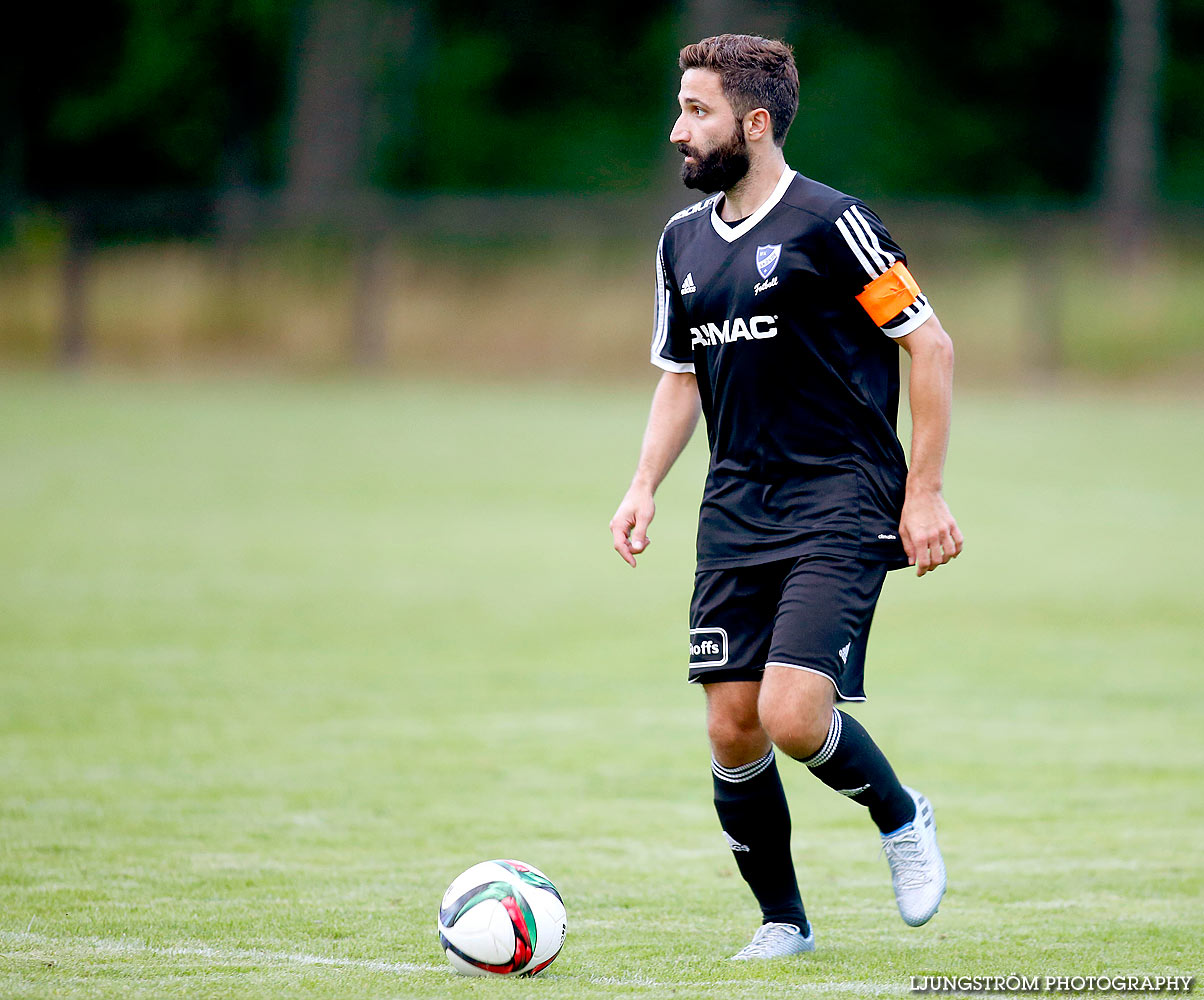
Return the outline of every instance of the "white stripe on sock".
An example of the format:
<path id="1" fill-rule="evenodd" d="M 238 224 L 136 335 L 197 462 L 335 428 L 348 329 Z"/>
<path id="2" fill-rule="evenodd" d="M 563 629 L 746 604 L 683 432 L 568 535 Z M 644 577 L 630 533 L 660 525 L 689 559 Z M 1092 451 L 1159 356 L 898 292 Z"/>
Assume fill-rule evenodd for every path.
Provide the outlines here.
<path id="1" fill-rule="evenodd" d="M 838 710 L 833 709 L 833 719 L 824 744 L 814 756 L 801 762 L 810 769 L 823 765 L 832 757 L 839 743 L 842 730 L 842 718 Z"/>
<path id="2" fill-rule="evenodd" d="M 724 781 L 731 783 L 739 783 L 750 780 L 767 770 L 774 762 L 774 752 L 772 748 L 763 758 L 735 768 L 725 768 L 712 757 L 712 770 L 714 775 Z"/>

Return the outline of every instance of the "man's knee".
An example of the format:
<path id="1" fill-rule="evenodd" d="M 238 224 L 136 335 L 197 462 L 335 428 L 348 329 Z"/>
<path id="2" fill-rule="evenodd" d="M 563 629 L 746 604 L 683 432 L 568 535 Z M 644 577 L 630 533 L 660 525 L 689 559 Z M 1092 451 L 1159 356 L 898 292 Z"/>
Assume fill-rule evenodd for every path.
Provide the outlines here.
<path id="1" fill-rule="evenodd" d="M 758 712 L 761 723 L 773 743 L 795 759 L 803 760 L 814 755 L 823 745 L 831 725 L 834 691 L 830 681 L 824 676 L 782 667 L 769 667 L 760 694 Z"/>
<path id="2" fill-rule="evenodd" d="M 723 685 L 723 691 L 717 690 L 721 685 L 715 685 L 708 689 L 707 729 L 712 752 L 716 760 L 724 767 L 736 767 L 762 757 L 769 749 L 769 740 L 758 716 L 756 690 L 740 691 L 733 685 Z"/>
<path id="3" fill-rule="evenodd" d="M 768 739 L 764 729 L 754 715 L 751 720 L 747 718 L 719 717 L 712 715 L 708 720 L 708 734 L 712 751 L 718 761 L 725 766 L 732 767 L 750 762 L 764 755 L 768 748 Z"/>

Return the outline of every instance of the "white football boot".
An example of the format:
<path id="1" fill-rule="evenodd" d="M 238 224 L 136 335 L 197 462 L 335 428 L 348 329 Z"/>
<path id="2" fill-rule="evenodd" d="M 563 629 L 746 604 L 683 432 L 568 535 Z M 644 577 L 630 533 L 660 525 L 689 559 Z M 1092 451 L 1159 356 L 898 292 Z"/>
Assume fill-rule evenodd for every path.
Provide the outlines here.
<path id="1" fill-rule="evenodd" d="M 763 924 L 758 928 L 749 944 L 730 958 L 734 960 L 750 960 L 778 958 L 801 953 L 815 951 L 815 938 L 813 929 L 808 923 L 808 934 L 804 937 L 801 931 L 796 925 L 789 923 L 768 922 Z"/>
<path id="2" fill-rule="evenodd" d="M 897 903 L 902 918 L 909 926 L 919 926 L 927 922 L 937 911 L 946 889 L 946 870 L 936 839 L 936 827 L 932 806 L 923 795 L 908 787 L 903 787 L 916 803 L 916 814 L 914 820 L 889 836 L 882 836 L 883 850 L 890 866 Z"/>

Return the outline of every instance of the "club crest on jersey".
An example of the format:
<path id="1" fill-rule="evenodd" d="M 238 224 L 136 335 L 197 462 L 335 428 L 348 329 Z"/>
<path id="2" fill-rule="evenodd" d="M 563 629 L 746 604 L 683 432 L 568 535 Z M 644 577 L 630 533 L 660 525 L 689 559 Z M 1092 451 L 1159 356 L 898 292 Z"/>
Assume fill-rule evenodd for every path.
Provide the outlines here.
<path id="1" fill-rule="evenodd" d="M 756 250 L 756 265 L 761 278 L 766 280 L 775 269 L 779 261 L 781 253 L 781 244 L 758 246 Z"/>

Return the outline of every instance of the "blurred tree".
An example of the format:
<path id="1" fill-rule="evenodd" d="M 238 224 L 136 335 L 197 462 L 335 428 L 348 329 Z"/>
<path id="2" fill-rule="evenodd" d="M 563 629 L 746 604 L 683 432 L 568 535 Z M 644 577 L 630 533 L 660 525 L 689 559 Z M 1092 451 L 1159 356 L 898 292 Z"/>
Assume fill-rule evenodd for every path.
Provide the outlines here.
<path id="1" fill-rule="evenodd" d="M 603 191 L 644 189 L 653 175 L 674 97 L 663 89 L 665 63 L 674 61 L 672 12 L 663 2 L 643 5 L 617 18 L 611 8 L 585 6 L 567 17 L 562 4 L 546 0 L 506 7 L 482 0 L 465 0 L 456 4 L 434 4 L 427 9 L 413 87 L 385 97 L 384 113 L 401 104 L 403 120 L 412 126 L 383 142 L 373 178 L 388 187 L 433 190 Z"/>
<path id="2" fill-rule="evenodd" d="M 1105 124 L 1102 172 L 1103 200 L 1108 246 L 1123 265 L 1134 265 L 1146 257 L 1156 196 L 1157 171 L 1160 157 L 1159 80 L 1163 59 L 1162 11 L 1159 0 L 1117 0 L 1113 79 Z"/>
<path id="3" fill-rule="evenodd" d="M 24 156 L 24 124 L 17 105 L 19 81 L 14 62 L 6 60 L 0 67 L 0 137 L 0 195 L 0 241 L 10 236 L 8 223 L 16 212 L 19 195 L 22 163 Z"/>
<path id="4" fill-rule="evenodd" d="M 285 210 L 293 217 L 306 217 L 329 213 L 335 202 L 361 184 L 368 91 L 368 55 L 376 13 L 370 0 L 311 0 L 303 19 L 297 55 L 296 85 L 288 140 L 284 194 Z"/>
<path id="5" fill-rule="evenodd" d="M 1204 0 L 1166 0 L 1164 11 L 1165 22 L 1164 43 L 1166 47 L 1161 122 L 1165 156 L 1161 165 L 1160 178 L 1163 193 L 1169 198 L 1198 205 L 1204 200 L 1204 116 L 1200 112 L 1200 96 L 1204 91 Z"/>
<path id="6" fill-rule="evenodd" d="M 71 10 L 69 31 L 52 5 L 26 11 L 31 23 L 7 73 L 12 81 L 0 182 L 23 197 L 59 201 L 86 191 L 286 189 L 295 204 L 359 182 L 394 191 L 644 191 L 672 177 L 665 138 L 674 114 L 675 54 L 680 45 L 718 28 L 784 33 L 797 49 L 803 102 L 786 148 L 791 164 L 866 198 L 911 195 L 974 199 L 1081 200 L 1100 184 L 1100 151 L 1112 25 L 1093 0 L 1011 0 L 997 5 L 911 5 L 903 17 L 890 0 L 812 0 L 801 6 L 778 0 L 658 0 L 621 9 L 587 6 L 571 12 L 551 0 L 505 5 L 479 0 L 98 0 Z M 1198 94 L 1204 86 L 1204 0 L 1125 0 L 1164 6 L 1166 24 L 1164 128 L 1166 190 L 1181 199 L 1204 200 L 1204 119 L 1198 114 Z"/>
<path id="7" fill-rule="evenodd" d="M 801 111 L 788 147 L 798 168 L 865 196 L 913 194 L 970 197 L 974 199 L 1073 197 L 1085 192 L 1091 183 L 1103 81 L 1107 65 L 1108 26 L 1093 0 L 1070 0 L 1056 5 L 1040 0 L 1016 0 L 994 5 L 911 5 L 902 17 L 892 0 L 865 0 L 852 7 L 833 0 L 810 0 L 794 38 L 801 79 Z"/>
<path id="8" fill-rule="evenodd" d="M 100 0 L 93 4 L 72 6 L 66 28 L 63 11 L 50 5 L 27 12 L 34 24 L 24 37 L 30 48 L 21 51 L 18 90 L 25 141 L 21 183 L 33 195 L 51 198 L 78 191 L 132 191 L 178 187 L 208 187 L 217 183 L 229 158 L 240 161 L 237 170 L 258 184 L 275 180 L 274 147 L 285 89 L 292 0 Z"/>
<path id="9" fill-rule="evenodd" d="M 681 23 L 683 39 L 690 42 L 725 32 L 738 32 L 772 38 L 785 38 L 789 36 L 799 8 L 799 4 L 782 0 L 696 0 L 684 0 L 681 6 Z"/>

